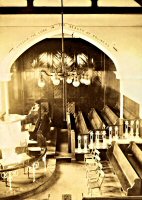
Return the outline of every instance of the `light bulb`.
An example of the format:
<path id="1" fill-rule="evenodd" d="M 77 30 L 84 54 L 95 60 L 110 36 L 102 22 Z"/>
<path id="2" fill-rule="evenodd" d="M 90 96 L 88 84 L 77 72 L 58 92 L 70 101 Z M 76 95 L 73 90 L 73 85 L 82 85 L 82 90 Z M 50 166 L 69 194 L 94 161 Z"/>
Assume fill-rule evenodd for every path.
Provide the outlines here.
<path id="1" fill-rule="evenodd" d="M 56 84 L 56 86 L 60 84 L 60 79 L 56 78 L 55 77 L 52 81 L 55 86 Z"/>
<path id="2" fill-rule="evenodd" d="M 52 82 L 55 78 L 55 75 L 54 75 L 52 76 L 51 77 Z"/>
<path id="3" fill-rule="evenodd" d="M 80 84 L 81 83 L 77 80 L 79 79 L 74 79 L 73 84 L 74 87 L 78 87 Z"/>
<path id="4" fill-rule="evenodd" d="M 84 82 L 85 80 L 83 75 L 82 74 L 80 81 L 82 84 L 86 84 Z"/>
<path id="5" fill-rule="evenodd" d="M 38 82 L 38 86 L 41 88 L 43 88 L 45 85 L 45 81 L 43 79 L 39 78 Z"/>
<path id="6" fill-rule="evenodd" d="M 70 75 L 66 80 L 67 83 L 70 84 L 72 83 L 72 77 Z"/>
<path id="7" fill-rule="evenodd" d="M 91 80 L 89 78 L 87 74 L 84 78 L 84 84 L 86 85 L 90 85 L 91 84 Z"/>
<path id="8" fill-rule="evenodd" d="M 84 80 L 85 85 L 90 85 L 91 83 L 90 79 L 85 79 L 85 82 Z"/>
<path id="9" fill-rule="evenodd" d="M 56 86 L 60 84 L 60 79 L 57 74 L 58 73 L 54 73 L 52 77 L 51 75 L 51 79 L 54 85 L 56 85 Z"/>

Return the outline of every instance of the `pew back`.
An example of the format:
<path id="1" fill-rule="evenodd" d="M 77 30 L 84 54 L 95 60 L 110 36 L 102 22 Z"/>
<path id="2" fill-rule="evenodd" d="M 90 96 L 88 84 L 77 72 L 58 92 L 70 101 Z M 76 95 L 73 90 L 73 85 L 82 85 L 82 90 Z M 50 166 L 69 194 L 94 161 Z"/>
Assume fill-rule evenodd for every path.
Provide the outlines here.
<path id="1" fill-rule="evenodd" d="M 105 105 L 102 112 L 104 112 L 102 113 L 106 116 L 108 125 L 116 125 L 118 121 L 118 116 L 111 110 L 109 106 Z"/>
<path id="2" fill-rule="evenodd" d="M 123 153 L 120 148 L 117 144 L 116 142 L 114 145 L 113 152 L 113 154 L 115 157 L 121 169 L 124 173 L 130 184 L 130 185 L 134 185 L 133 184 L 135 180 L 136 179 L 138 178 L 137 174 L 135 172 L 127 159 Z M 126 166 L 127 168 L 125 171 Z"/>
<path id="3" fill-rule="evenodd" d="M 79 111 L 77 116 L 76 117 L 76 122 L 75 120 L 77 131 L 78 129 L 78 134 L 87 134 L 89 130 L 88 129 L 83 115 L 81 111 Z"/>
<path id="4" fill-rule="evenodd" d="M 90 119 L 91 124 L 94 130 L 95 129 L 101 129 L 105 128 L 105 125 L 101 119 L 97 112 L 93 107 L 88 114 L 88 118 Z"/>
<path id="5" fill-rule="evenodd" d="M 131 150 L 134 155 L 140 164 L 142 168 L 142 152 L 140 148 L 139 148 L 135 142 L 132 142 L 131 145 Z"/>
<path id="6" fill-rule="evenodd" d="M 142 181 L 142 152 L 141 150 L 135 142 L 131 142 L 129 146 L 126 150 L 126 156 L 133 167 L 141 179 L 141 183 Z M 141 190 L 141 195 L 142 193 L 142 188 Z"/>

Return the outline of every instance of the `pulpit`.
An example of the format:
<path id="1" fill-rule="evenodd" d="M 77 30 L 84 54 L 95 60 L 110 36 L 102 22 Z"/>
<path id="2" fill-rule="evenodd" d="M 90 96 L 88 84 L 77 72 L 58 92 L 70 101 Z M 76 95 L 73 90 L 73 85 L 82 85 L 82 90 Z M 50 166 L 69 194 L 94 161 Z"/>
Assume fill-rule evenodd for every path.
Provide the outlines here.
<path id="1" fill-rule="evenodd" d="M 21 132 L 21 121 L 23 118 L 23 116 L 17 115 L 11 115 L 4 121 L 0 121 L 0 147 L 2 154 L 2 158 L 5 160 L 9 159 L 13 159 L 14 155 L 16 155 L 15 150 L 16 147 L 18 147 L 27 145 L 28 139 L 28 135 L 27 131 L 26 134 Z"/>

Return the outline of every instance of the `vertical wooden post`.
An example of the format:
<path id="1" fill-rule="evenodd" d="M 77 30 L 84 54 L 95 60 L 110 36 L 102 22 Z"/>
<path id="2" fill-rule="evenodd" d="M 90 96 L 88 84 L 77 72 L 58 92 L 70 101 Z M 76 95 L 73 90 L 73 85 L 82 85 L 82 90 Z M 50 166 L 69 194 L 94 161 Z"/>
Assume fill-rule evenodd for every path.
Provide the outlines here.
<path id="1" fill-rule="evenodd" d="M 33 6 L 33 4 L 34 0 L 27 0 L 27 6 L 28 8 L 32 8 Z"/>
<path id="2" fill-rule="evenodd" d="M 121 79 L 120 82 L 120 111 L 119 126 L 119 135 L 121 139 L 123 136 L 123 120 L 124 106 L 124 102 L 123 87 L 123 83 Z"/>
<path id="3" fill-rule="evenodd" d="M 98 7 L 98 2 L 97 4 L 98 0 L 91 0 L 92 4 L 90 5 L 93 7 Z"/>
<path id="4" fill-rule="evenodd" d="M 140 137 L 142 137 L 142 104 L 140 104 L 140 117 L 139 115 L 140 119 L 140 125 L 139 123 L 140 127 Z"/>
<path id="5" fill-rule="evenodd" d="M 75 157 L 75 131 L 73 130 L 71 130 L 71 148 L 72 158 L 74 161 Z"/>
<path id="6" fill-rule="evenodd" d="M 8 83 L 6 80 L 4 83 L 5 97 L 5 107 L 6 117 L 10 116 L 9 115 L 9 98 L 8 87 Z"/>
<path id="7" fill-rule="evenodd" d="M 142 119 L 140 119 L 140 136 L 142 139 Z"/>

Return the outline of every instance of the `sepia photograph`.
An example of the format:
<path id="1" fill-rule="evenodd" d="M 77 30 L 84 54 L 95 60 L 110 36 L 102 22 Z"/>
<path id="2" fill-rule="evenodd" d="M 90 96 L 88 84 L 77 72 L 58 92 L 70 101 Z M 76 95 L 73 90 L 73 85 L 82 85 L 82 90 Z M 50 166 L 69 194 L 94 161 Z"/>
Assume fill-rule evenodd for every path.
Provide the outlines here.
<path id="1" fill-rule="evenodd" d="M 0 200 L 142 200 L 142 0 L 0 0 Z"/>

